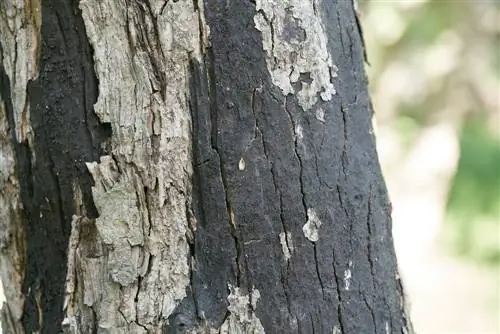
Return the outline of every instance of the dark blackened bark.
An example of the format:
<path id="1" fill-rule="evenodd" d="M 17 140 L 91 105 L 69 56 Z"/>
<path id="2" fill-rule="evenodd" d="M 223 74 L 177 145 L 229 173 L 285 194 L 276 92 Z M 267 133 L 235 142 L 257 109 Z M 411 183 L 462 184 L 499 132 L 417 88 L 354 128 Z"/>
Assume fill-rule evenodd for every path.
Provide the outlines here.
<path id="1" fill-rule="evenodd" d="M 61 331 L 67 264 L 68 239 L 70 234 L 72 215 L 86 215 L 94 218 L 98 215 L 91 194 L 91 179 L 84 162 L 97 160 L 103 153 L 103 142 L 111 134 L 108 126 L 99 123 L 92 107 L 97 98 L 97 80 L 94 73 L 92 56 L 77 1 L 46 0 L 42 4 L 41 40 L 38 78 L 28 85 L 27 93 L 30 115 L 29 121 L 33 132 L 32 142 L 16 138 L 9 79 L 2 68 L 2 98 L 5 102 L 6 115 L 12 135 L 12 143 L 16 153 L 17 171 L 20 183 L 20 195 L 23 207 L 22 216 L 25 234 L 26 253 L 23 292 L 25 299 L 24 315 L 22 321 L 25 332 L 57 333 Z M 81 191 L 82 207 L 75 207 L 75 191 Z M 4 53 L 14 51 L 3 49 Z"/>
<path id="2" fill-rule="evenodd" d="M 261 295 L 256 312 L 267 333 L 337 333 L 401 333 L 408 329 L 391 234 L 391 209 L 377 157 L 371 123 L 372 114 L 363 64 L 363 48 L 353 7 L 348 1 L 326 2 L 319 9 L 328 34 L 328 49 L 339 70 L 337 78 L 332 81 L 338 92 L 330 102 L 320 101 L 310 110 L 303 111 L 294 95 L 283 96 L 279 88 L 273 85 L 265 62 L 261 34 L 254 26 L 255 6 L 250 2 L 209 1 L 205 5 L 211 46 L 202 63 L 192 65 L 191 104 L 193 119 L 195 214 L 198 224 L 193 255 L 197 264 L 191 281 L 197 314 L 202 314 L 217 327 L 224 321 L 228 282 L 249 292 L 257 288 Z M 316 243 L 304 236 L 303 227 L 314 213 L 322 223 Z M 285 258 L 282 247 L 291 249 L 291 259 Z M 286 234 L 285 245 L 280 244 L 280 234 Z M 323 109 L 324 117 L 316 117 L 319 109 Z M 293 88 L 300 90 L 300 82 Z"/>

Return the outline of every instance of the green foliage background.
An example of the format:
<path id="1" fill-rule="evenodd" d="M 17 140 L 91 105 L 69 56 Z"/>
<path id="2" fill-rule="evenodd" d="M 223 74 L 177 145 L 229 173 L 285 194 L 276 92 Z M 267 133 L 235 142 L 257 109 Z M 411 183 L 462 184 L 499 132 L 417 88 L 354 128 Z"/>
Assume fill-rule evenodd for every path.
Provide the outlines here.
<path id="1" fill-rule="evenodd" d="M 388 123 L 400 133 L 404 148 L 409 148 L 422 130 L 433 124 L 444 120 L 453 126 L 459 135 L 460 155 L 456 172 L 450 184 L 442 239 L 448 250 L 465 258 L 484 264 L 500 266 L 500 109 L 500 0 L 360 0 L 361 20 L 368 50 L 370 86 L 376 103 L 383 106 L 376 109 L 376 116 L 381 123 Z M 386 79 L 390 72 L 399 71 L 404 78 L 397 87 L 404 84 L 405 88 L 393 94 L 386 86 L 396 79 Z"/>
<path id="2" fill-rule="evenodd" d="M 498 139 L 486 130 L 485 120 L 477 117 L 472 119 L 463 127 L 460 139 L 460 158 L 457 172 L 455 176 L 449 196 L 447 209 L 448 217 L 445 233 L 449 246 L 460 255 L 466 256 L 485 263 L 496 265 L 500 264 L 499 229 L 500 205 L 500 148 Z"/>

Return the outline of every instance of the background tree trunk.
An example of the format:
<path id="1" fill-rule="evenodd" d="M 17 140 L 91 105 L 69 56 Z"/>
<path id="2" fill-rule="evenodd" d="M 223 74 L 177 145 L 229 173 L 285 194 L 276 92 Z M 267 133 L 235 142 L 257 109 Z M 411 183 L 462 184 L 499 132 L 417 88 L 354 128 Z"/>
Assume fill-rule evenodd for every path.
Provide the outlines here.
<path id="1" fill-rule="evenodd" d="M 201 333 L 406 333 L 410 330 L 391 237 L 390 205 L 377 158 L 371 124 L 371 109 L 363 63 L 363 47 L 351 1 L 302 0 L 206 1 L 104 0 L 9 0 L 0 2 L 0 154 L 0 269 L 7 299 L 1 314 L 5 333 Z"/>

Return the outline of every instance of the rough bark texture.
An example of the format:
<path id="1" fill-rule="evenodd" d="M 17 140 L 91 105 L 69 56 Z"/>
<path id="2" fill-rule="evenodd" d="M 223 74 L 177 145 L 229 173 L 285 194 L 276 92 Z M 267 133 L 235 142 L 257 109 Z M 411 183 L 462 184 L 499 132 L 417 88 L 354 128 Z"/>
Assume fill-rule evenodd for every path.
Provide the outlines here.
<path id="1" fill-rule="evenodd" d="M 371 124 L 371 109 L 363 63 L 363 50 L 353 5 L 350 1 L 290 0 L 225 1 L 85 0 L 33 0 L 23 2 L 9 0 L 0 3 L 0 192 L 0 269 L 8 301 L 1 313 L 5 333 L 310 333 L 410 333 L 391 235 L 390 205 L 377 158 Z"/>

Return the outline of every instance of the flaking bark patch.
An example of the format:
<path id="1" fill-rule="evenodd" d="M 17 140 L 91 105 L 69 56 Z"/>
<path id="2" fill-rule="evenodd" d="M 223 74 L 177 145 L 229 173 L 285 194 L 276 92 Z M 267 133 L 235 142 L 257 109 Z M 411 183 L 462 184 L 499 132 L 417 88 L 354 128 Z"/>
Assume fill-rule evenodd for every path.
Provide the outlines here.
<path id="1" fill-rule="evenodd" d="M 260 295 L 259 291 L 255 289 L 252 290 L 249 295 L 242 294 L 239 288 L 229 285 L 230 293 L 228 297 L 229 304 L 228 309 L 229 314 L 225 322 L 223 323 L 219 332 L 221 334 L 264 334 L 265 332 L 263 327 L 260 321 L 255 314 L 255 312 Z"/>
<path id="2" fill-rule="evenodd" d="M 189 226 L 189 210 L 191 199 L 192 156 L 191 147 L 191 120 L 186 91 L 190 58 L 201 58 L 208 30 L 204 28 L 203 4 L 198 2 L 116 1 L 101 1 L 81 0 L 80 4 L 87 34 L 94 51 L 94 58 L 99 85 L 99 96 L 94 108 L 100 120 L 110 124 L 113 132 L 110 155 L 101 157 L 99 161 L 87 161 L 87 166 L 94 180 L 92 194 L 99 216 L 85 224 L 94 232 L 86 238 L 80 237 L 76 260 L 77 281 L 84 282 L 71 300 L 82 301 L 78 313 L 67 311 L 67 330 L 82 331 L 91 324 L 97 328 L 112 329 L 128 332 L 160 332 L 166 320 L 186 293 L 190 280 L 190 248 L 187 235 L 192 235 L 193 226 Z"/>
<path id="3" fill-rule="evenodd" d="M 23 222 L 21 214 L 22 203 L 20 196 L 19 182 L 16 170 L 15 152 L 11 142 L 13 135 L 8 120 L 6 116 L 13 113 L 12 106 L 12 100 L 8 98 L 10 94 L 9 81 L 2 64 L 0 56 L 0 180 L 0 272 L 3 285 L 4 297 L 7 302 L 0 306 L 0 320 L 4 332 L 20 333 L 22 329 L 21 319 L 23 314 L 23 308 L 25 299 L 22 293 L 22 286 L 24 278 L 25 250 L 25 233 L 22 227 Z M 0 44 L 0 55 L 3 51 Z"/>
<path id="4" fill-rule="evenodd" d="M 41 13 L 42 9 L 40 0 L 23 1 L 5 0 L 0 6 L 0 40 L 2 44 L 3 52 L 3 64 L 6 75 L 10 78 L 11 86 L 12 112 L 15 138 L 20 142 L 27 140 L 29 135 L 31 135 L 30 112 L 29 102 L 26 88 L 29 81 L 35 79 L 38 74 L 39 66 L 38 59 L 41 46 L 41 37 L 40 33 L 42 21 Z"/>
<path id="5" fill-rule="evenodd" d="M 104 149 L 109 130 L 105 125 L 98 123 L 91 106 L 95 101 L 95 81 L 89 47 L 83 31 L 83 24 L 73 1 L 46 0 L 42 3 L 38 1 L 0 1 L 1 22 L 0 39 L 2 47 L 2 83 L 1 94 L 9 130 L 11 150 L 15 155 L 15 175 L 10 180 L 19 193 L 19 203 L 11 202 L 11 214 L 7 221 L 17 241 L 11 245 L 18 248 L 16 257 L 11 253 L 5 253 L 15 264 L 16 276 L 6 280 L 8 290 L 21 282 L 23 287 L 16 286 L 17 294 L 23 294 L 22 316 L 18 314 L 19 298 L 11 298 L 5 312 L 11 312 L 6 332 L 60 332 L 63 315 L 64 288 L 67 263 L 67 248 L 71 227 L 71 215 L 83 213 L 91 217 L 96 215 L 90 192 L 90 177 L 83 162 L 97 159 Z M 75 183 L 80 191 L 79 196 L 75 191 Z M 0 197 L 8 198 L 5 193 L 0 193 Z"/>
<path id="6" fill-rule="evenodd" d="M 1 322 L 5 333 L 13 333 L 20 332 L 22 327 L 21 321 L 25 298 L 22 293 L 22 287 L 25 276 L 24 266 L 26 262 L 25 233 L 23 226 L 21 191 L 21 186 L 19 180 L 19 156 L 26 146 L 18 144 L 28 140 L 31 133 L 31 125 L 29 121 L 29 103 L 26 90 L 27 83 L 36 77 L 38 70 L 38 57 L 40 45 L 41 10 L 39 1 L 22 2 L 10 0 L 0 1 L 0 162 L 0 274 L 7 303 L 0 306 Z"/>
<path id="7" fill-rule="evenodd" d="M 279 87 L 284 95 L 296 93 L 299 103 L 304 110 L 310 110 L 318 100 L 319 95 L 323 101 L 330 101 L 336 92 L 332 81 L 336 76 L 337 68 L 333 63 L 327 47 L 328 37 L 325 30 L 321 15 L 317 7 L 318 0 L 294 0 L 290 1 L 274 0 L 257 0 L 256 5 L 257 13 L 254 18 L 256 28 L 262 32 L 263 46 L 266 56 L 266 64 L 274 84 Z M 300 88 L 294 89 L 294 83 L 299 83 Z"/>

